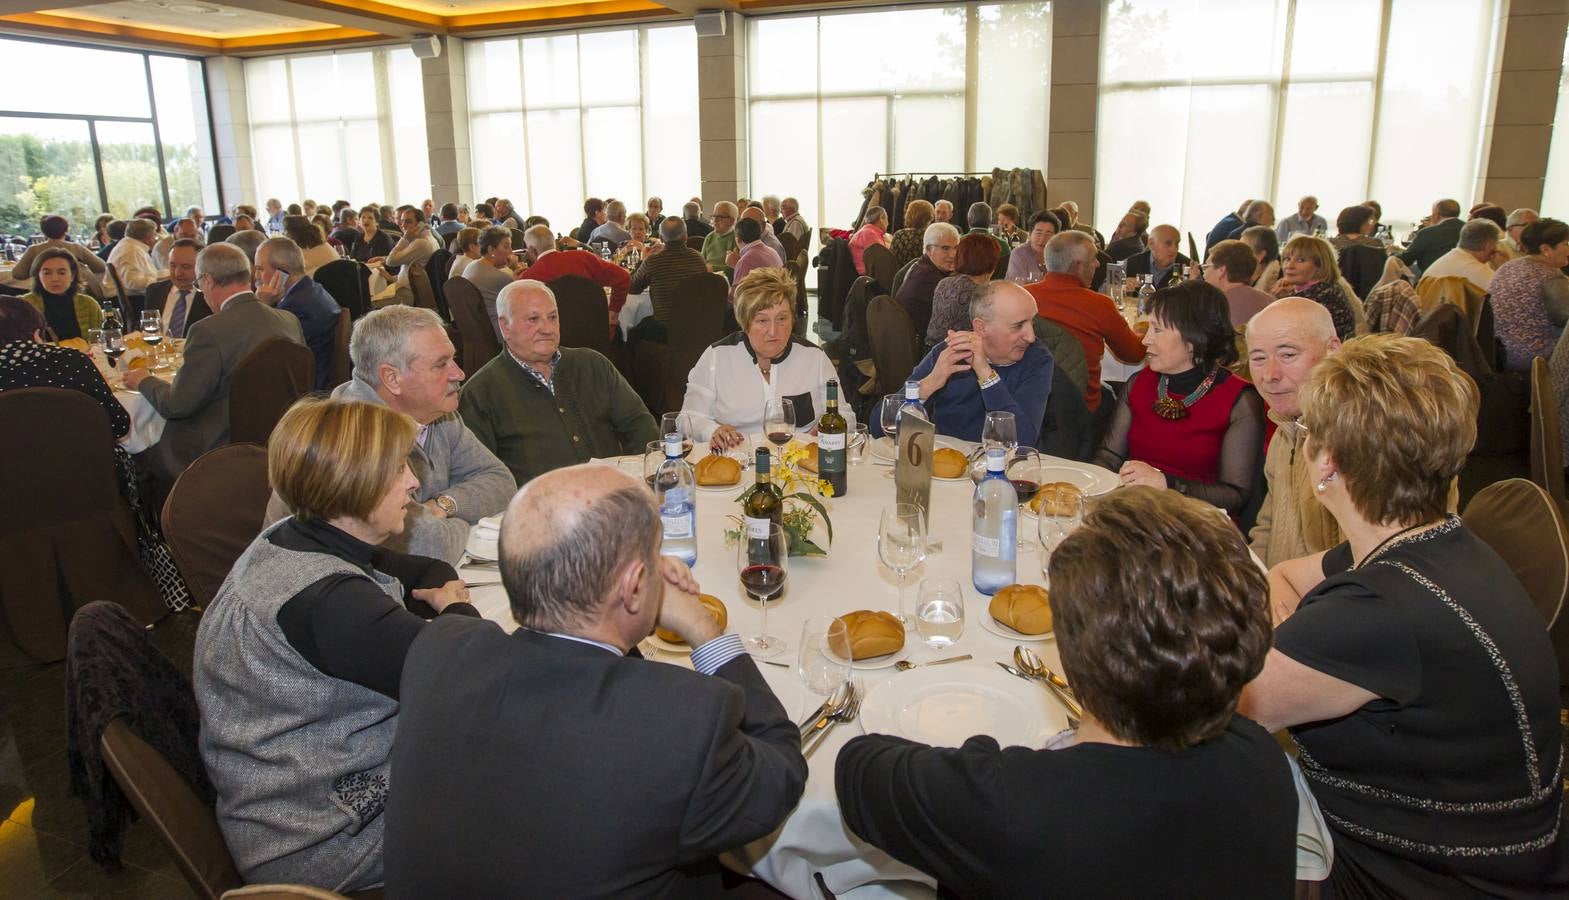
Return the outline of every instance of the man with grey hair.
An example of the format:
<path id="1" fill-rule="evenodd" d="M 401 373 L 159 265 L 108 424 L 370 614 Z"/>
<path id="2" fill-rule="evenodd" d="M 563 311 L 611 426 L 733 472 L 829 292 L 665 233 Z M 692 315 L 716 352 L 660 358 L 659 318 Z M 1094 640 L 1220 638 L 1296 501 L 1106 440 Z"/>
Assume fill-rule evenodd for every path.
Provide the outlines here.
<path id="1" fill-rule="evenodd" d="M 524 232 L 525 251 L 530 263 L 517 277 L 548 283 L 563 277 L 572 276 L 588 279 L 601 287 L 609 290 L 608 306 L 611 321 L 615 321 L 626 301 L 631 277 L 621 266 L 600 257 L 595 251 L 582 249 L 557 250 L 554 236 L 548 225 L 534 225 Z"/>
<path id="2" fill-rule="evenodd" d="M 1536 210 L 1521 208 L 1510 212 L 1506 220 L 1506 237 L 1500 244 L 1499 249 L 1511 260 L 1527 254 L 1519 243 L 1521 234 L 1525 227 L 1539 220 L 1539 214 Z"/>
<path id="3" fill-rule="evenodd" d="M 627 213 L 625 205 L 622 201 L 612 199 L 607 204 L 606 212 L 607 220 L 592 231 L 586 243 L 605 242 L 618 246 L 631 238 L 625 226 Z"/>
<path id="4" fill-rule="evenodd" d="M 734 231 L 738 213 L 736 205 L 729 201 L 720 201 L 713 206 L 713 231 L 704 238 L 701 252 L 710 271 L 722 272 L 728 277 L 732 272 L 726 264 L 726 259 L 729 253 L 737 248 Z"/>
<path id="5" fill-rule="evenodd" d="M 960 234 L 954 226 L 945 222 L 932 222 L 923 233 L 923 255 L 911 265 L 894 299 L 910 317 L 917 336 L 923 340 L 931 320 L 934 295 L 938 282 L 952 274 L 955 268 Z"/>
<path id="6" fill-rule="evenodd" d="M 1422 279 L 1456 276 L 1463 277 L 1484 291 L 1489 291 L 1494 270 L 1490 264 L 1504 235 L 1494 222 L 1484 218 L 1476 218 L 1464 223 L 1459 232 L 1457 246 L 1439 257 L 1422 271 Z"/>
<path id="7" fill-rule="evenodd" d="M 349 348 L 354 367 L 352 380 L 334 389 L 333 398 L 383 405 L 410 417 L 420 428 L 407 462 L 420 483 L 405 509 L 405 529 L 385 542 L 387 548 L 457 564 L 462 557 L 471 525 L 502 511 L 515 488 L 511 475 L 497 457 L 479 441 L 457 413 L 460 386 L 464 377 L 440 317 L 433 310 L 407 306 L 390 306 L 370 313 L 356 322 Z M 287 516 L 290 512 L 275 493 L 265 518 L 270 523 Z"/>
<path id="8" fill-rule="evenodd" d="M 143 369 L 130 369 L 124 376 L 125 386 L 142 394 L 166 423 L 159 441 L 138 458 L 163 492 L 201 454 L 229 442 L 229 385 L 235 368 L 253 349 L 275 337 L 304 345 L 299 319 L 260 302 L 251 289 L 251 265 L 241 250 L 228 244 L 214 244 L 201 251 L 196 260 L 197 284 L 213 314 L 191 325 L 187 332 L 183 366 L 169 383 Z M 162 501 L 155 489 L 154 508 Z"/>
<path id="9" fill-rule="evenodd" d="M 701 205 L 695 201 L 690 201 L 683 205 L 682 218 L 689 236 L 704 238 L 713 231 L 713 226 L 704 220 L 701 214 Z"/>
<path id="10" fill-rule="evenodd" d="M 1460 231 L 1465 223 L 1460 219 L 1461 209 L 1459 202 L 1453 199 L 1445 198 L 1434 203 L 1427 221 L 1410 241 L 1406 249 L 1397 255 L 1404 262 L 1424 275 L 1428 267 L 1457 246 Z"/>
<path id="11" fill-rule="evenodd" d="M 1316 214 L 1319 204 L 1316 197 L 1309 195 L 1301 198 L 1296 212 L 1280 220 L 1275 227 L 1278 241 L 1283 245 L 1296 233 L 1317 234 L 1327 232 L 1327 222 L 1325 218 Z"/>
<path id="12" fill-rule="evenodd" d="M 1272 204 L 1263 200 L 1252 200 L 1244 211 L 1242 224 L 1236 227 L 1226 238 L 1231 239 L 1240 239 L 1242 233 L 1251 227 L 1262 226 L 1274 227 L 1276 223 L 1275 213 Z"/>
<path id="13" fill-rule="evenodd" d="M 634 390 L 606 357 L 589 348 L 561 348 L 558 304 L 547 284 L 526 278 L 506 286 L 496 298 L 504 350 L 472 376 L 461 394 L 460 409 L 476 436 L 509 468 L 519 487 L 542 473 L 591 460 L 643 451 L 658 435 L 658 426 Z"/>
<path id="14" fill-rule="evenodd" d="M 266 234 L 258 230 L 250 229 L 242 231 L 237 231 L 225 239 L 226 242 L 240 248 L 254 265 L 256 251 L 267 238 Z"/>
<path id="15" fill-rule="evenodd" d="M 324 390 L 331 386 L 334 339 L 339 316 L 340 306 L 330 294 L 306 275 L 303 254 L 297 244 L 287 237 L 276 237 L 267 240 L 256 250 L 254 262 L 256 295 L 262 302 L 291 313 L 300 320 L 305 341 L 315 357 L 315 390 Z"/>
<path id="16" fill-rule="evenodd" d="M 194 240 L 200 245 L 205 244 L 204 235 L 195 221 L 189 218 L 182 218 L 175 223 L 170 233 L 157 240 L 152 251 L 154 265 L 161 270 L 166 270 L 168 265 L 169 250 L 177 240 Z"/>
<path id="17" fill-rule="evenodd" d="M 126 226 L 124 239 L 116 243 L 107 260 L 108 265 L 114 269 L 127 294 L 144 295 L 147 287 L 160 278 L 158 265 L 151 255 L 156 243 L 158 226 L 150 220 L 138 217 L 130 220 Z"/>
<path id="18" fill-rule="evenodd" d="M 799 201 L 794 197 L 786 197 L 781 202 L 780 210 L 784 220 L 784 231 L 795 237 L 798 243 L 809 240 L 811 232 L 809 225 L 800 212 Z"/>
<path id="19" fill-rule="evenodd" d="M 1143 360 L 1145 352 L 1141 337 L 1133 332 L 1111 299 L 1090 289 L 1100 265 L 1093 239 L 1079 231 L 1065 231 L 1056 235 L 1047 243 L 1044 256 L 1046 275 L 1026 289 L 1035 300 L 1038 314 L 1060 325 L 1079 342 L 1084 351 L 1087 367 L 1085 402 L 1092 414 L 1101 407 L 1100 370 L 1102 359 L 1108 347 L 1117 359 L 1130 363 Z"/>
<path id="20" fill-rule="evenodd" d="M 941 223 L 952 223 L 954 208 L 952 202 L 944 199 L 936 201 L 934 205 L 934 221 Z"/>
<path id="21" fill-rule="evenodd" d="M 735 634 L 726 632 L 697 596 L 699 588 L 686 566 L 659 553 L 662 527 L 653 494 L 633 476 L 602 466 L 571 466 L 539 476 L 516 494 L 501 525 L 500 573 L 518 630 L 510 635 L 488 622 L 449 623 L 446 615 L 422 629 L 404 660 L 398 735 L 390 762 L 398 788 L 388 794 L 385 883 L 392 896 L 506 896 L 525 878 L 531 894 L 554 897 L 621 896 L 705 897 L 722 895 L 719 854 L 771 833 L 795 808 L 808 777 L 799 734 Z M 658 625 L 691 646 L 691 668 L 649 662 L 633 650 Z"/>

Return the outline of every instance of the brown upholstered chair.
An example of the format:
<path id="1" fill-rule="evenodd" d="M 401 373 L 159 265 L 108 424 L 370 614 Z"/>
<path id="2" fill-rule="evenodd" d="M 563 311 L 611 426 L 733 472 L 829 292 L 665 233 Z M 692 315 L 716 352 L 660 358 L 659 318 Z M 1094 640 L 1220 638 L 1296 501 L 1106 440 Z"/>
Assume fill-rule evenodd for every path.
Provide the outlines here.
<path id="1" fill-rule="evenodd" d="M 796 238 L 791 234 L 787 232 L 777 235 L 777 239 L 784 251 L 784 260 L 787 264 L 795 258 L 799 251 L 799 249 L 796 244 Z"/>
<path id="2" fill-rule="evenodd" d="M 260 532 L 270 494 L 266 449 L 256 444 L 230 444 L 202 455 L 176 479 L 162 510 L 162 527 L 176 563 L 197 606 L 209 604 L 237 559 Z"/>
<path id="3" fill-rule="evenodd" d="M 878 385 L 877 395 L 902 392 L 904 382 L 913 370 L 919 358 L 913 324 L 906 311 L 885 294 L 872 298 L 867 307 L 866 320 L 873 361 L 876 370 Z"/>
<path id="4" fill-rule="evenodd" d="M 689 249 L 701 251 L 703 246 L 705 236 L 689 236 L 687 239 L 687 245 Z"/>
<path id="5" fill-rule="evenodd" d="M 885 293 L 892 294 L 894 279 L 899 269 L 897 262 L 889 249 L 878 242 L 866 247 L 863 256 L 865 266 L 865 274 L 873 278 Z"/>
<path id="6" fill-rule="evenodd" d="M 674 307 L 668 329 L 669 341 L 664 344 L 653 341 L 639 341 L 633 349 L 631 382 L 650 409 L 662 412 L 675 411 L 681 408 L 690 371 L 707 347 L 727 335 L 728 282 L 717 273 L 698 273 L 682 280 L 676 287 L 676 295 L 680 298 Z"/>
<path id="7" fill-rule="evenodd" d="M 411 265 L 405 267 L 408 274 L 408 281 L 413 300 L 413 306 L 432 310 L 440 313 L 435 294 L 428 272 L 423 265 Z"/>
<path id="8" fill-rule="evenodd" d="M 465 278 L 458 276 L 448 280 L 443 288 L 461 340 L 461 367 L 467 376 L 472 376 L 481 367 L 501 352 L 501 345 L 477 287 Z"/>
<path id="9" fill-rule="evenodd" d="M 1553 387 L 1549 366 L 1546 360 L 1536 356 L 1531 367 L 1530 436 L 1530 459 L 1532 480 L 1547 492 L 1563 510 L 1565 503 L 1564 459 L 1557 398 Z"/>
<path id="10" fill-rule="evenodd" d="M 1475 495 L 1466 506 L 1463 516 L 1466 526 L 1499 554 L 1516 574 L 1549 628 L 1560 619 L 1565 604 L 1569 599 L 1569 533 L 1562 509 L 1539 484 L 1519 478 L 1511 478 L 1492 484 Z"/>
<path id="11" fill-rule="evenodd" d="M 294 402 L 314 390 L 314 356 L 307 346 L 282 338 L 273 338 L 257 346 L 236 365 L 230 384 L 229 412 L 230 442 L 265 444 L 278 420 Z"/>
<path id="12" fill-rule="evenodd" d="M 80 392 L 55 388 L 23 388 L 0 392 L 0 458 L 10 463 L 0 467 L 0 632 L 31 658 L 47 663 L 64 658 L 69 622 L 77 609 L 93 600 L 114 600 L 146 626 L 167 613 L 157 588 L 140 564 L 136 521 L 119 490 L 107 415 L 100 403 Z"/>
<path id="13" fill-rule="evenodd" d="M 611 353 L 608 304 L 604 288 L 589 279 L 578 276 L 564 276 L 547 283 L 556 299 L 559 317 L 561 346 L 593 349 L 607 356 Z"/>
<path id="14" fill-rule="evenodd" d="M 350 344 L 352 333 L 352 318 L 349 310 L 341 306 L 334 332 L 334 346 L 328 387 L 336 387 L 347 382 L 352 376 L 352 361 L 350 355 Z"/>

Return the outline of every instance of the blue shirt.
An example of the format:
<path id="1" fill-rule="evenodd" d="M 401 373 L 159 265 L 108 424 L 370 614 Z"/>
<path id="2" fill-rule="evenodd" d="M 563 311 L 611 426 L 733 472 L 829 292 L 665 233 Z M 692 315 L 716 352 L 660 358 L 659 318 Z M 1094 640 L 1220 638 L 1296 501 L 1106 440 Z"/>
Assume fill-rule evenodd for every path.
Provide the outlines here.
<path id="1" fill-rule="evenodd" d="M 958 372 L 951 376 L 946 384 L 924 401 L 937 432 L 969 441 L 980 441 L 986 412 L 1007 411 L 1015 414 L 1018 441 L 1021 446 L 1035 446 L 1039 438 L 1052 381 L 1053 361 L 1050 352 L 1038 342 L 1033 342 L 1019 361 L 1010 365 L 992 365 L 1000 379 L 985 390 L 980 389 L 976 375 L 971 371 Z M 946 340 L 935 345 L 911 373 L 909 380 L 919 380 L 931 373 L 940 354 L 946 347 Z"/>
<path id="2" fill-rule="evenodd" d="M 292 313 L 300 320 L 304 338 L 315 359 L 315 388 L 322 391 L 329 386 L 336 328 L 340 306 L 328 292 L 307 276 L 295 283 L 278 303 L 278 308 Z"/>

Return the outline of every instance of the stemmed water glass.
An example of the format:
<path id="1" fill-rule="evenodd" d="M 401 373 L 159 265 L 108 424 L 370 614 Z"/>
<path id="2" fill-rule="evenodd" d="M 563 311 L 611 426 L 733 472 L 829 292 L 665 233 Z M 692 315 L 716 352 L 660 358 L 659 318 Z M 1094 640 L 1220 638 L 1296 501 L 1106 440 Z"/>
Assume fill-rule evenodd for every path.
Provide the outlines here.
<path id="1" fill-rule="evenodd" d="M 899 411 L 904 402 L 904 397 L 900 394 L 888 394 L 879 401 L 877 410 L 878 420 L 883 434 L 892 440 L 896 440 L 898 416 Z"/>
<path id="2" fill-rule="evenodd" d="M 1074 497 L 1065 501 L 1066 505 L 1042 504 L 1038 517 L 1038 534 L 1042 547 L 1042 573 L 1049 587 L 1049 565 L 1052 554 L 1068 535 L 1082 523 L 1084 502 L 1082 497 Z"/>
<path id="3" fill-rule="evenodd" d="M 913 620 L 905 611 L 904 592 L 906 575 L 922 563 L 928 553 L 925 517 L 919 506 L 908 503 L 895 503 L 884 508 L 881 518 L 878 539 L 878 552 L 881 562 L 896 573 L 899 589 L 899 601 L 897 618 L 909 628 Z"/>
<path id="4" fill-rule="evenodd" d="M 788 536 L 781 525 L 770 523 L 767 538 L 744 537 L 739 543 L 737 558 L 738 572 L 742 584 L 749 597 L 761 603 L 762 620 L 759 633 L 744 640 L 744 645 L 750 654 L 759 658 L 770 658 L 788 650 L 788 643 L 785 639 L 769 635 L 767 624 L 768 601 L 781 592 L 786 580 L 788 565 Z"/>
<path id="5" fill-rule="evenodd" d="M 827 616 L 809 618 L 803 625 L 799 649 L 797 670 L 808 692 L 826 698 L 848 679 L 852 666 L 851 648 L 848 627 L 842 618 Z"/>
<path id="6" fill-rule="evenodd" d="M 928 648 L 943 649 L 957 642 L 963 631 L 965 618 L 962 589 L 957 579 L 929 577 L 922 580 L 919 587 L 916 611 L 916 630 Z"/>
<path id="7" fill-rule="evenodd" d="M 793 401 L 787 398 L 775 398 L 767 402 L 764 417 L 764 432 L 768 440 L 777 448 L 781 449 L 787 445 L 793 436 L 796 424 Z"/>
<path id="8" fill-rule="evenodd" d="M 1016 419 L 1014 413 L 1006 411 L 991 411 L 986 413 L 982 433 L 982 449 L 1002 448 L 1010 455 L 1018 445 Z"/>
<path id="9" fill-rule="evenodd" d="M 864 461 L 871 440 L 868 427 L 865 423 L 857 423 L 854 427 L 847 442 L 847 462 L 858 465 Z"/>

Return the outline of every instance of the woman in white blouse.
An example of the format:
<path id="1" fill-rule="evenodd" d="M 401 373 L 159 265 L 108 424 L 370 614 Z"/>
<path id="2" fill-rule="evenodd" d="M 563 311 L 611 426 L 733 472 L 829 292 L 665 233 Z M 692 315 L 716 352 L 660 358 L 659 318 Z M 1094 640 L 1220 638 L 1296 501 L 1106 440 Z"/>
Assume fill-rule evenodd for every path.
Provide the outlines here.
<path id="1" fill-rule="evenodd" d="M 734 311 L 742 329 L 706 349 L 691 372 L 680 418 L 682 432 L 694 441 L 709 441 L 715 449 L 726 450 L 741 443 L 744 435 L 761 432 L 767 403 L 779 397 L 793 400 L 796 431 L 812 431 L 826 404 L 826 382 L 836 377 L 833 365 L 821 349 L 793 335 L 796 283 L 785 268 L 759 268 L 746 275 L 735 287 Z M 839 410 L 853 424 L 853 414 L 845 403 Z"/>

